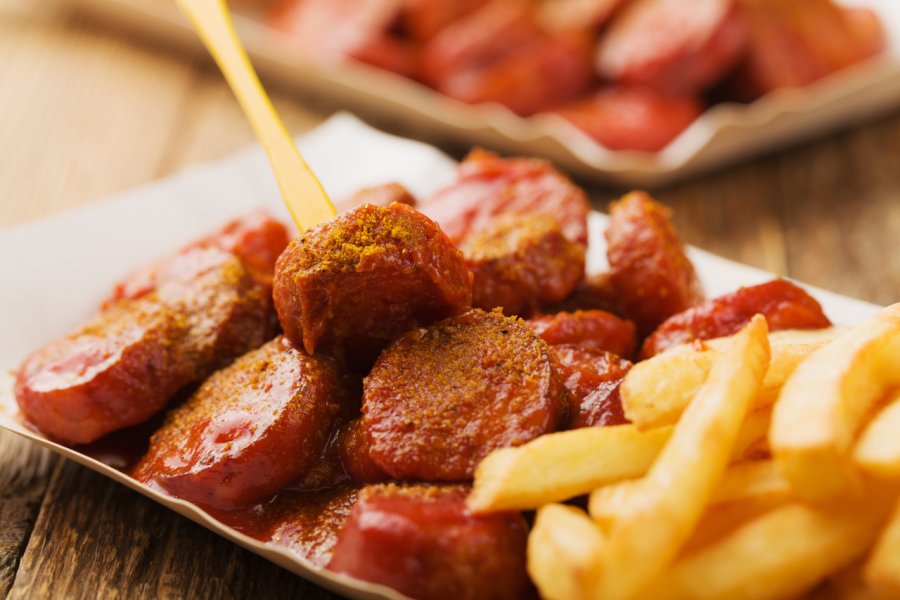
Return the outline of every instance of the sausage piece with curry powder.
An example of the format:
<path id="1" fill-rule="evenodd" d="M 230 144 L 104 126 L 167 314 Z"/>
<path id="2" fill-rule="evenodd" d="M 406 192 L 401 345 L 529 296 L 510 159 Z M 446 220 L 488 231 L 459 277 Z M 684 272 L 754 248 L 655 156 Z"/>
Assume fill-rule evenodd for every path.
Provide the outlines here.
<path id="1" fill-rule="evenodd" d="M 364 382 L 362 413 L 370 441 L 369 456 L 386 472 L 395 478 L 431 481 L 465 481 L 471 479 L 479 461 L 496 448 L 520 445 L 544 434 L 555 431 L 565 416 L 569 398 L 548 345 L 521 321 L 503 316 L 498 310 L 488 313 L 476 308 L 463 314 L 441 321 L 427 328 L 412 330 L 389 346 L 381 355 Z"/>
<path id="2" fill-rule="evenodd" d="M 137 299 L 121 300 L 108 305 L 100 314 L 79 329 L 31 354 L 17 372 L 15 395 L 24 416 L 47 435 L 69 444 L 89 443 L 113 431 L 145 421 L 164 408 L 177 391 L 187 384 L 200 381 L 230 360 L 265 342 L 272 334 L 272 304 L 264 286 L 257 281 L 234 255 L 215 248 L 198 248 L 177 256 L 162 267 L 158 289 Z"/>
<path id="3" fill-rule="evenodd" d="M 607 255 L 611 268 L 613 283 L 619 294 L 618 304 L 621 314 L 637 324 L 639 336 L 646 336 L 669 317 L 701 302 L 703 294 L 699 279 L 680 239 L 671 222 L 671 211 L 643 192 L 631 192 L 610 205 L 610 221 L 605 233 L 608 244 Z"/>
<path id="4" fill-rule="evenodd" d="M 395 203 L 387 207 L 363 205 L 309 230 L 290 244 L 277 262 L 274 289 L 275 306 L 286 337 L 309 353 L 324 352 L 346 360 L 354 367 L 365 370 L 389 342 L 406 331 L 464 311 L 471 304 L 471 276 L 459 251 L 433 221 L 404 204 Z"/>
<path id="5" fill-rule="evenodd" d="M 152 436 L 149 450 L 132 472 L 137 479 L 183 499 L 220 509 L 230 509 L 249 505 L 263 500 L 300 476 L 320 458 L 345 393 L 335 361 L 327 357 L 309 356 L 295 348 L 281 336 L 243 356 L 211 377 L 182 405 L 170 413 L 162 427 Z"/>
<path id="6" fill-rule="evenodd" d="M 473 306 L 487 310 L 501 307 L 506 315 L 528 316 L 543 304 L 557 302 L 568 296 L 584 276 L 585 260 L 585 246 L 565 238 L 555 218 L 545 215 L 508 215 L 496 219 L 487 229 L 468 235 L 459 245 L 473 274 Z"/>

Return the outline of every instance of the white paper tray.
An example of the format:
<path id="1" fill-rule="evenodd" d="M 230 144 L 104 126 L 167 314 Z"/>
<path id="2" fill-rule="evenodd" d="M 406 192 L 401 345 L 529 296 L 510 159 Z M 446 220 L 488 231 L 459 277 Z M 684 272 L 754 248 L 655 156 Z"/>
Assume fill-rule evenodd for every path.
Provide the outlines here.
<path id="1" fill-rule="evenodd" d="M 129 487 L 279 565 L 322 586 L 356 598 L 400 598 L 393 590 L 357 581 L 316 568 L 285 549 L 257 541 L 219 523 L 192 504 L 158 493 L 100 462 L 53 442 L 22 426 L 12 392 L 12 372 L 27 354 L 91 316 L 116 281 L 139 265 L 150 262 L 251 209 L 263 206 L 288 219 L 263 152 L 255 147 L 225 160 L 198 167 L 96 205 L 0 233 L 0 350 L 0 425 Z M 344 198 L 361 187 L 392 181 L 403 183 L 416 195 L 424 195 L 454 179 L 454 162 L 430 146 L 390 136 L 369 128 L 350 115 L 338 115 L 299 141 L 303 153 L 333 198 Z M 709 296 L 772 278 L 770 274 L 691 248 L 691 255 Z M 855 323 L 878 309 L 872 305 L 810 287 L 834 322 Z M 603 238 L 606 216 L 591 214 L 588 270 L 597 271 L 605 266 Z"/>
<path id="2" fill-rule="evenodd" d="M 434 135 L 454 138 L 469 145 L 482 145 L 511 153 L 544 156 L 570 172 L 592 180 L 639 187 L 654 187 L 729 163 L 747 159 L 762 152 L 876 116 L 900 105 L 900 3 L 896 0 L 842 0 L 847 4 L 861 4 L 877 10 L 887 30 L 890 46 L 884 55 L 804 88 L 777 91 L 749 105 L 721 104 L 709 110 L 663 151 L 654 154 L 604 149 L 563 119 L 550 114 L 523 119 L 497 104 L 473 106 L 457 102 L 408 79 L 359 63 L 323 68 L 305 62 L 284 35 L 246 16 L 236 15 L 238 28 L 256 67 L 268 78 L 332 100 L 336 108 L 349 108 L 370 114 L 394 118 Z M 171 0 L 65 0 L 71 4 L 125 28 L 187 48 L 199 49 L 199 41 Z"/>

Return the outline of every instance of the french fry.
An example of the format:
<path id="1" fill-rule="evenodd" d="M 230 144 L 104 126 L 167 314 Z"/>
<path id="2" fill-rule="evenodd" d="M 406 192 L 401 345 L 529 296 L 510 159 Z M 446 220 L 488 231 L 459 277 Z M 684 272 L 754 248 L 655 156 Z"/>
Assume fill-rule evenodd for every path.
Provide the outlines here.
<path id="1" fill-rule="evenodd" d="M 631 598 L 660 574 L 675 557 L 705 510 L 710 496 L 725 470 L 741 425 L 761 387 L 769 360 L 766 320 L 757 315 L 731 342 L 714 363 L 707 379 L 685 411 L 668 442 L 646 477 L 640 482 L 640 493 L 635 495 L 635 507 L 615 523 L 610 532 L 597 585 L 591 591 L 593 597 L 614 600 Z"/>
<path id="2" fill-rule="evenodd" d="M 864 569 L 864 578 L 867 583 L 876 589 L 900 597 L 900 503 L 898 503 L 888 524 L 878 541 Z"/>
<path id="3" fill-rule="evenodd" d="M 707 377 L 711 365 L 727 346 L 730 338 L 722 338 L 703 342 L 701 350 L 697 350 L 693 344 L 676 347 L 635 365 L 629 372 L 620 389 L 625 416 L 640 429 L 645 429 L 674 424 Z M 837 328 L 815 330 L 791 330 L 770 333 L 771 361 L 759 396 L 754 403 L 758 407 L 770 406 L 774 402 L 782 386 L 799 363 L 814 351 L 836 338 L 841 330 Z"/>
<path id="4" fill-rule="evenodd" d="M 897 392 L 886 405 L 867 426 L 859 440 L 854 451 L 854 459 L 856 464 L 864 470 L 877 476 L 896 479 L 900 477 L 900 392 Z M 898 357 L 898 369 L 900 369 L 900 357 Z"/>
<path id="5" fill-rule="evenodd" d="M 786 383 L 774 407 L 770 438 L 770 445 L 782 471 L 800 495 L 809 499 L 822 499 L 850 492 L 858 487 L 858 473 L 853 467 L 850 455 L 853 444 L 866 419 L 876 405 L 891 388 L 900 384 L 900 302 L 879 312 L 815 352 L 799 366 Z"/>
<path id="6" fill-rule="evenodd" d="M 603 484 L 644 475 L 671 434 L 672 428 L 668 427 L 642 432 L 630 425 L 620 425 L 607 427 L 585 428 L 545 435 L 519 447 L 496 450 L 487 456 L 477 467 L 473 487 L 466 503 L 473 512 L 513 509 L 529 509 L 587 493 Z"/>
<path id="7" fill-rule="evenodd" d="M 890 496 L 876 491 L 862 500 L 847 502 L 827 508 L 819 508 L 795 502 L 775 509 L 741 526 L 722 539 L 678 561 L 638 597 L 647 599 L 664 598 L 671 600 L 760 600 L 774 598 L 794 598 L 811 589 L 829 574 L 861 556 L 877 537 L 880 528 L 890 509 Z"/>
<path id="8" fill-rule="evenodd" d="M 483 460 L 476 470 L 473 489 L 468 499 L 469 508 L 474 512 L 487 512 L 499 510 L 528 510 L 588 493 L 602 485 L 645 475 L 672 432 L 671 426 L 641 432 L 630 425 L 579 429 L 546 435 L 519 447 L 496 450 Z M 733 460 L 758 455 L 767 435 L 771 415 L 766 411 L 758 411 L 747 417 L 741 429 L 733 454 Z"/>
<path id="9" fill-rule="evenodd" d="M 601 557 L 605 547 L 605 539 L 602 533 L 586 514 L 577 508 L 556 504 L 551 504 L 541 508 L 537 513 L 534 525 L 528 539 L 527 560 L 528 572 L 543 597 L 552 600 L 569 600 L 581 597 L 584 591 L 596 577 L 596 571 L 601 563 Z"/>
<path id="10" fill-rule="evenodd" d="M 720 482 L 709 498 L 709 508 L 731 503 L 741 503 L 768 498 L 774 500 L 787 500 L 791 493 L 790 483 L 778 472 L 774 461 L 743 462 L 730 466 L 725 472 Z M 599 488 L 591 494 L 589 502 L 589 512 L 592 518 L 605 527 L 610 526 L 615 520 L 627 515 L 632 508 L 636 506 L 635 495 L 640 493 L 640 480 L 629 480 Z"/>

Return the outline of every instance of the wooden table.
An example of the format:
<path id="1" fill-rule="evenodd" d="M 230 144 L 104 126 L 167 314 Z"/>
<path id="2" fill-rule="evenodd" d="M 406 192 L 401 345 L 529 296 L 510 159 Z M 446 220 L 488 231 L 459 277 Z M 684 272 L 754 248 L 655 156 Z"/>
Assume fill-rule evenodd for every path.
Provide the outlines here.
<path id="1" fill-rule="evenodd" d="M 99 200 L 108 195 L 170 174 L 190 164 L 223 157 L 254 141 L 251 132 L 217 71 L 204 59 L 184 59 L 149 43 L 135 42 L 81 16 L 60 14 L 37 0 L 0 0 L 0 183 L 0 226 L 11 226 Z M 7 434 L 0 434 L 0 597 L 277 597 L 324 598 L 330 595 L 130 491 L 72 463 L 57 458 Z M 876 122 L 659 192 L 656 196 L 674 208 L 678 227 L 687 241 L 727 257 L 882 305 L 900 300 L 900 111 Z M 274 89 L 274 101 L 293 133 L 305 132 L 328 116 L 334 107 Z M 615 196 L 616 190 L 590 189 L 598 209 Z M 408 133 L 399 123 L 374 123 L 395 132 Z"/>

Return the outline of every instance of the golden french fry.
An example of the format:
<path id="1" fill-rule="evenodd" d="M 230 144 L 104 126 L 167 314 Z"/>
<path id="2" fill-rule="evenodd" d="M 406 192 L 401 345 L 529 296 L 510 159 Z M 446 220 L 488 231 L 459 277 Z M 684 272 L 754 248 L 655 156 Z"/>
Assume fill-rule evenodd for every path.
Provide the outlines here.
<path id="1" fill-rule="evenodd" d="M 859 467 L 870 473 L 887 478 L 900 478 L 900 392 L 897 392 L 883 409 L 877 414 L 864 431 L 854 450 L 854 460 Z M 897 360 L 897 368 L 900 369 L 900 356 Z"/>
<path id="2" fill-rule="evenodd" d="M 790 497 L 791 489 L 789 482 L 778 472 L 774 461 L 769 460 L 734 464 L 727 469 L 709 499 L 709 508 L 731 503 L 740 503 L 769 498 L 775 500 L 785 501 Z M 621 518 L 637 505 L 634 494 L 640 494 L 640 480 L 630 480 L 613 484 L 597 489 L 591 494 L 589 502 L 589 512 L 591 517 L 607 528 L 616 520 Z"/>
<path id="3" fill-rule="evenodd" d="M 519 447 L 496 450 L 483 460 L 476 470 L 473 489 L 468 500 L 469 508 L 476 513 L 510 509 L 527 510 L 587 493 L 604 484 L 644 476 L 673 431 L 671 426 L 641 432 L 630 425 L 618 426 L 580 429 L 546 435 Z M 758 411 L 747 417 L 741 429 L 732 455 L 735 460 L 759 454 L 759 447 L 766 439 L 770 417 L 768 411 Z"/>
<path id="4" fill-rule="evenodd" d="M 847 502 L 828 508 L 818 508 L 798 503 L 791 503 L 767 513 L 738 528 L 719 541 L 681 559 L 649 587 L 641 598 L 655 598 L 703 600 L 756 600 L 797 597 L 809 590 L 830 573 L 859 557 L 873 543 L 890 508 L 890 502 L 883 493 L 876 493 L 861 501 Z"/>
<path id="5" fill-rule="evenodd" d="M 882 533 L 864 569 L 864 578 L 867 583 L 876 589 L 893 594 L 900 598 L 900 503 L 898 503 L 888 524 Z"/>
<path id="6" fill-rule="evenodd" d="M 751 497 L 746 499 L 709 507 L 680 551 L 679 556 L 686 556 L 721 540 L 738 528 L 760 516 L 793 501 L 790 497 L 776 494 L 767 496 Z"/>
<path id="7" fill-rule="evenodd" d="M 730 343 L 713 364 L 707 379 L 680 419 L 672 435 L 635 495 L 634 505 L 623 518 L 616 520 L 610 532 L 597 585 L 591 590 L 593 597 L 614 600 L 631 598 L 660 574 L 675 557 L 705 510 L 710 496 L 725 470 L 741 425 L 761 387 L 769 360 L 766 320 L 758 314 Z"/>
<path id="8" fill-rule="evenodd" d="M 848 492 L 858 486 L 858 477 L 849 456 L 856 437 L 872 410 L 889 390 L 900 383 L 900 302 L 879 312 L 815 352 L 799 366 L 786 383 L 774 407 L 770 438 L 770 445 L 781 470 L 790 481 L 798 494 L 810 499 L 821 499 Z"/>
<path id="9" fill-rule="evenodd" d="M 627 375 L 620 389 L 623 407 L 626 417 L 640 429 L 644 429 L 674 424 L 707 377 L 710 368 L 716 357 L 720 355 L 731 338 L 722 338 L 703 342 L 701 350 L 697 350 L 692 344 L 676 347 L 635 365 Z M 755 401 L 755 406 L 763 407 L 772 405 L 784 383 L 799 363 L 814 351 L 836 338 L 840 331 L 837 327 L 817 330 L 791 330 L 770 333 L 771 361 L 759 396 Z"/>
<path id="10" fill-rule="evenodd" d="M 528 572 L 543 597 L 552 600 L 571 600 L 583 597 L 583 590 L 589 587 L 601 563 L 601 557 L 605 547 L 605 539 L 602 533 L 586 514 L 577 508 L 556 504 L 551 504 L 541 508 L 537 513 L 534 525 L 528 539 L 527 560 Z"/>
<path id="11" fill-rule="evenodd" d="M 630 425 L 578 429 L 545 435 L 519 447 L 496 450 L 487 456 L 477 467 L 472 491 L 468 498 L 468 507 L 475 512 L 533 508 L 587 493 L 603 484 L 644 475 L 671 434 L 671 427 L 642 432 Z"/>

